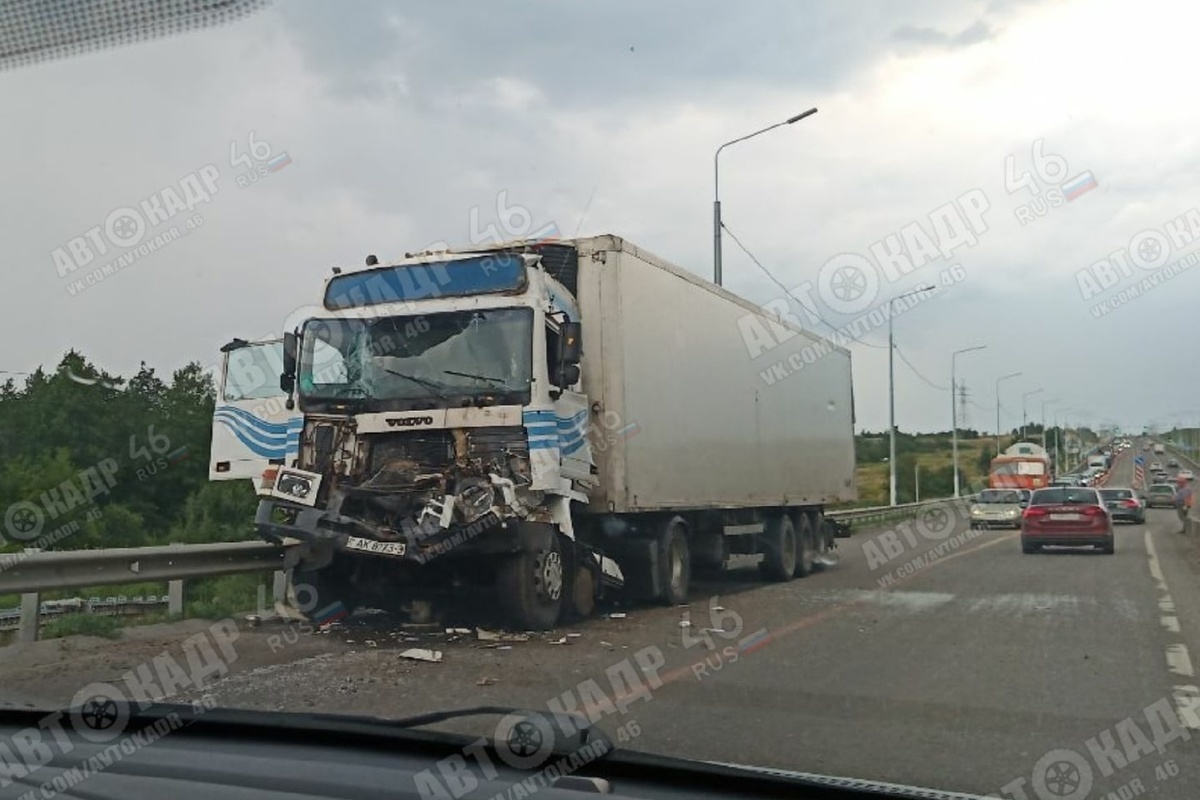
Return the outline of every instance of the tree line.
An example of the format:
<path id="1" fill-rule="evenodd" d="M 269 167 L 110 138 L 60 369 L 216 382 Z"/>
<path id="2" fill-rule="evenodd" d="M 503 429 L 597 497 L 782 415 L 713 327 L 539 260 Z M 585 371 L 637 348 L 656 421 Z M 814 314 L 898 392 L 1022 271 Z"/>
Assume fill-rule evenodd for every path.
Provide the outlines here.
<path id="1" fill-rule="evenodd" d="M 4 514 L 1 552 L 15 552 L 31 546 L 52 550 L 127 547 L 252 539 L 255 496 L 249 481 L 209 482 L 208 463 L 215 395 L 212 378 L 195 361 L 177 370 L 166 381 L 145 363 L 129 378 L 109 373 L 88 361 L 80 352 L 71 349 L 52 372 L 40 368 L 20 383 L 10 378 L 0 388 L 0 507 Z"/>

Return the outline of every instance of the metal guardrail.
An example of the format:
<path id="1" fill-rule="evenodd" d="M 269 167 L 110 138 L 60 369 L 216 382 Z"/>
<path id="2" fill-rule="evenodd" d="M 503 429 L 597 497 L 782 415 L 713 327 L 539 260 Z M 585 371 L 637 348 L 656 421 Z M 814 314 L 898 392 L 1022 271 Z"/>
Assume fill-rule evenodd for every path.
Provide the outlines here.
<path id="1" fill-rule="evenodd" d="M 276 600 L 280 600 L 285 586 L 283 577 L 288 548 L 295 542 L 287 541 L 281 546 L 255 541 L 91 550 L 7 553 L 0 556 L 0 594 L 22 594 L 19 629 L 21 641 L 34 641 L 44 611 L 38 593 L 44 591 L 141 582 L 168 583 L 167 606 L 170 614 L 181 614 L 183 610 L 183 582 L 187 579 L 214 577 L 233 574 L 274 571 L 276 575 L 274 591 Z"/>
<path id="2" fill-rule="evenodd" d="M 137 582 L 157 582 L 251 572 L 283 569 L 285 548 L 264 542 L 233 542 L 186 545 L 174 545 L 134 548 L 15 553 L 5 556 L 13 562 L 0 570 L 0 594 L 66 589 Z"/>
<path id="3" fill-rule="evenodd" d="M 923 509 L 955 502 L 972 502 L 977 495 L 963 495 L 958 498 L 949 497 L 892 506 L 882 506 L 853 509 L 834 510 L 825 512 L 824 516 L 837 522 L 849 524 L 893 518 L 917 513 Z"/>

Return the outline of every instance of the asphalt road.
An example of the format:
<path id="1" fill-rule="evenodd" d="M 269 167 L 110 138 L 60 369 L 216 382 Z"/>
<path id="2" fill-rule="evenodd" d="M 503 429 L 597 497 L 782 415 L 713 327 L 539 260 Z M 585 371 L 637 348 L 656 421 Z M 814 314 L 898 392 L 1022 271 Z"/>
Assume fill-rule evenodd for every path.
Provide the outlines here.
<path id="1" fill-rule="evenodd" d="M 840 541 L 840 563 L 805 579 L 765 586 L 745 575 L 697 586 L 688 608 L 632 607 L 623 619 L 600 618 L 558 633 L 516 642 L 479 641 L 477 634 L 417 633 L 372 616 L 315 634 L 269 626 L 241 630 L 229 675 L 208 690 L 220 704 L 244 707 L 399 716 L 464 705 L 505 704 L 545 709 L 551 700 L 592 713 L 622 747 L 674 755 L 1013 797 L 1077 800 L 1105 797 L 1195 798 L 1200 792 L 1200 721 L 1191 698 L 1199 696 L 1190 655 L 1200 647 L 1200 542 L 1179 534 L 1174 511 L 1151 510 L 1145 525 L 1118 526 L 1116 555 L 1065 551 L 1023 556 L 1014 531 L 969 532 L 962 514 L 950 508 L 939 522 Z M 179 641 L 204 622 L 128 633 L 126 642 L 40 642 L 32 648 L 0 652 L 0 683 L 7 693 L 64 702 L 90 681 L 111 681 L 162 651 L 179 653 Z M 440 650 L 441 663 L 424 663 L 399 656 L 412 646 Z M 1120 456 L 1110 486 L 1128 485 L 1133 453 Z M 490 736 L 495 720 L 454 722 L 451 728 Z M 647 694 L 630 691 L 628 665 L 644 678 Z M 1165 712 L 1176 736 L 1164 736 L 1165 722 L 1146 709 Z M 706 627 L 731 629 L 727 634 L 709 633 L 714 649 L 703 642 Z M 1088 748 L 1114 744 L 1107 759 Z M 182 691 L 174 699 L 199 697 L 197 691 Z"/>

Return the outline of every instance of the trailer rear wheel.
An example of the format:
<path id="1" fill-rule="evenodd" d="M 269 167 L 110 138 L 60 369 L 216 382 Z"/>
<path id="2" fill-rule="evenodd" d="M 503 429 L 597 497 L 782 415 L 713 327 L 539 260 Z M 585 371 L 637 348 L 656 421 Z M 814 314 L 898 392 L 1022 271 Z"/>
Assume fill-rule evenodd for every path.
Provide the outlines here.
<path id="1" fill-rule="evenodd" d="M 501 562 L 497 577 L 499 601 L 511 623 L 520 630 L 550 630 L 557 624 L 563 607 L 564 573 L 562 552 L 556 536 L 552 536 L 548 547 L 513 555 Z"/>
<path id="2" fill-rule="evenodd" d="M 687 602 L 690 580 L 690 555 L 686 531 L 686 523 L 676 516 L 665 524 L 658 537 L 660 581 L 662 588 L 662 600 L 671 605 L 678 605 Z"/>
<path id="3" fill-rule="evenodd" d="M 798 529 L 796 533 L 798 552 L 795 565 L 794 576 L 803 578 L 811 574 L 815 567 L 815 558 L 814 535 L 809 515 L 801 513 L 798 517 Z"/>
<path id="4" fill-rule="evenodd" d="M 760 566 L 762 574 L 769 580 L 784 582 L 792 580 L 797 568 L 797 538 L 795 529 L 791 519 L 787 514 L 781 514 L 768 520 L 762 538 L 764 558 Z"/>

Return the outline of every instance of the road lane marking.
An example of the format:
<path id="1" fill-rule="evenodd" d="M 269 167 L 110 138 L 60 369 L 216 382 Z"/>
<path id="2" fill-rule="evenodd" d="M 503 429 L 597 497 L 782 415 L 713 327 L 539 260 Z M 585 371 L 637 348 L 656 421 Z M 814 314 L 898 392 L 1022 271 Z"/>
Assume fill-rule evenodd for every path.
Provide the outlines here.
<path id="1" fill-rule="evenodd" d="M 1177 643 L 1166 646 L 1166 654 L 1169 668 L 1172 673 L 1185 677 L 1194 677 L 1194 672 L 1188 651 L 1185 645 Z"/>
<path id="2" fill-rule="evenodd" d="M 881 594 L 890 594 L 894 588 L 946 563 L 958 558 L 1010 541 L 1016 537 L 1017 531 L 950 554 L 928 564 L 920 570 L 910 575 L 898 579 L 886 590 L 863 590 L 865 594 L 859 597 L 797 619 L 778 629 L 770 631 L 768 641 L 773 642 L 793 633 L 811 627 L 855 608 L 867 605 Z M 694 674 L 693 669 L 706 663 L 706 657 L 702 656 L 688 664 L 657 675 L 660 687 L 677 682 Z M 585 704 L 579 710 L 590 718 L 594 714 L 604 713 L 602 707 Z M 632 691 L 617 694 L 613 699 L 618 704 L 640 695 Z"/>
<path id="3" fill-rule="evenodd" d="M 1150 530 L 1145 530 L 1144 541 L 1148 556 L 1149 571 L 1160 593 L 1159 608 L 1163 613 L 1160 619 L 1163 626 L 1172 633 L 1181 633 L 1175 609 Z M 1185 728 L 1200 729 L 1200 688 L 1193 685 L 1175 685 L 1173 691 L 1177 715 Z M 1171 674 L 1187 678 L 1195 678 L 1194 670 L 1188 649 L 1184 643 L 1176 642 L 1165 645 L 1165 655 L 1168 669 Z"/>

